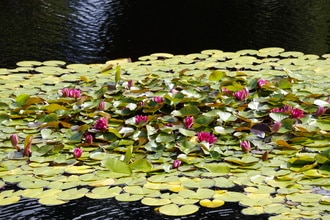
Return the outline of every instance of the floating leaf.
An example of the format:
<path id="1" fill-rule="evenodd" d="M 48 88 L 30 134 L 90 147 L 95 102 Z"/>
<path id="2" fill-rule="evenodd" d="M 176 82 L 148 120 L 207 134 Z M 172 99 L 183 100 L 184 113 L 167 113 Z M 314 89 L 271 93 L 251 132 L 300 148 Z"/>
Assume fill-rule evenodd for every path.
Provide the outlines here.
<path id="1" fill-rule="evenodd" d="M 166 205 L 171 203 L 171 200 L 167 199 L 155 198 L 143 198 L 141 201 L 142 204 L 150 206 L 161 206 Z"/>
<path id="2" fill-rule="evenodd" d="M 117 201 L 128 202 L 138 201 L 142 199 L 143 197 L 143 195 L 132 195 L 128 193 L 122 193 L 124 194 L 120 194 L 115 197 Z"/>
<path id="3" fill-rule="evenodd" d="M 211 81 L 219 81 L 224 77 L 226 76 L 225 72 L 224 72 L 217 70 L 213 70 L 209 77 L 210 82 Z"/>
<path id="4" fill-rule="evenodd" d="M 81 198 L 85 196 L 85 195 L 89 190 L 85 188 L 78 189 L 74 188 L 75 189 L 71 189 L 65 190 L 61 192 L 56 195 L 56 198 L 60 200 L 72 200 Z"/>
<path id="5" fill-rule="evenodd" d="M 192 214 L 198 211 L 199 209 L 199 207 L 195 205 L 184 205 L 179 207 L 178 205 L 174 204 L 170 204 L 168 205 L 162 206 L 159 208 L 159 212 L 166 215 L 173 216 L 183 216 Z"/>
<path id="6" fill-rule="evenodd" d="M 222 206 L 226 203 L 222 200 L 214 199 L 215 200 L 204 199 L 200 201 L 200 205 L 208 208 L 217 208 Z"/>
<path id="7" fill-rule="evenodd" d="M 116 158 L 109 158 L 103 161 L 102 160 L 102 164 L 109 170 L 116 173 L 129 174 L 133 173 L 129 165 L 122 161 Z"/>

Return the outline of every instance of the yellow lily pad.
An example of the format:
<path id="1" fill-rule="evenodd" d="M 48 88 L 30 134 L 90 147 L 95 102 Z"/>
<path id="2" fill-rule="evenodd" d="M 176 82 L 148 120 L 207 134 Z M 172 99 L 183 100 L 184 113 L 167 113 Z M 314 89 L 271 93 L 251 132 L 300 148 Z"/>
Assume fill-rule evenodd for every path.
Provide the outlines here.
<path id="1" fill-rule="evenodd" d="M 226 203 L 222 200 L 216 199 L 212 200 L 206 199 L 204 199 L 200 201 L 200 205 L 208 208 L 215 208 L 223 206 Z"/>
<path id="2" fill-rule="evenodd" d="M 160 207 L 159 210 L 159 212 L 165 215 L 172 216 L 184 216 L 192 214 L 198 211 L 199 209 L 199 207 L 195 205 L 184 205 L 179 207 L 178 205 L 174 204 L 168 204 L 170 205 L 165 205 Z"/>

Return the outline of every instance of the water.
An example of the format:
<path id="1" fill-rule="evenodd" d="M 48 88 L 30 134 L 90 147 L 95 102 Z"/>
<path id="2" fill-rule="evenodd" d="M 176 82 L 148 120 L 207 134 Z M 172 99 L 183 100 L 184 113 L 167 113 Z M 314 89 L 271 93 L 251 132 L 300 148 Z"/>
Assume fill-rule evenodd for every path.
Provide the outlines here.
<path id="1" fill-rule="evenodd" d="M 237 0 L 233 1 L 223 0 L 182 0 L 178 1 L 148 0 L 131 1 L 123 0 L 0 0 L 0 67 L 14 67 L 16 62 L 22 60 L 37 60 L 41 61 L 55 59 L 63 60 L 69 63 L 99 63 L 122 57 L 130 57 L 134 60 L 141 56 L 156 52 L 166 52 L 176 54 L 185 54 L 197 52 L 206 49 L 220 49 L 226 51 L 235 51 L 243 49 L 259 49 L 265 47 L 282 47 L 286 49 L 321 55 L 330 52 L 330 0 L 324 0 L 285 0 Z M 151 207 L 143 206 L 140 202 L 130 203 L 121 203 L 113 199 L 99 200 L 92 200 L 85 198 L 64 205 L 51 207 L 41 206 L 34 200 L 25 199 L 16 204 L 0 208 L 0 219 L 157 219 L 175 219 L 158 215 Z M 205 219 L 264 219 L 268 216 L 248 217 L 240 214 L 241 207 L 236 204 L 227 203 L 223 207 L 213 210 L 203 208 L 196 214 L 186 218 Z"/>
<path id="2" fill-rule="evenodd" d="M 298 2 L 294 0 L 237 0 L 233 1 L 221 0 L 183 0 L 179 1 L 143 0 L 136 1 L 122 0 L 28 0 L 0 0 L 0 67 L 13 67 L 18 60 L 43 60 L 57 59 L 64 60 L 70 63 L 99 63 L 111 59 L 123 57 L 130 57 L 134 60 L 141 56 L 156 52 L 167 52 L 177 54 L 184 54 L 198 52 L 205 49 L 220 49 L 226 51 L 235 51 L 243 49 L 259 49 L 265 47 L 279 46 L 289 50 L 296 50 L 306 53 L 320 54 L 330 53 L 330 0 L 302 0 Z"/>

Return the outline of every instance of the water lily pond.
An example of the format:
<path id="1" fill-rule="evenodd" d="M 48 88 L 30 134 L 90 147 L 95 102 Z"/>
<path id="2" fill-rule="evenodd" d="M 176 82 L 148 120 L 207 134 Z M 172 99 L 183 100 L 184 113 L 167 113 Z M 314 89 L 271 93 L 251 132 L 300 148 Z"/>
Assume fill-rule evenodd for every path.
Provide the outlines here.
<path id="1" fill-rule="evenodd" d="M 86 197 L 94 200 L 113 198 L 120 202 L 141 202 L 163 216 L 188 216 L 202 209 L 216 209 L 228 203 L 236 202 L 241 206 L 243 215 L 269 215 L 271 219 L 330 219 L 330 54 L 319 56 L 274 47 L 257 50 L 243 50 L 235 52 L 226 52 L 219 50 L 205 50 L 195 54 L 181 55 L 157 53 L 141 57 L 135 62 L 125 59 L 108 61 L 104 64 L 67 64 L 63 61 L 20 61 L 15 69 L 0 69 L 0 140 L 0 206 L 8 206 L 26 198 L 36 199 L 41 205 L 56 206 Z"/>

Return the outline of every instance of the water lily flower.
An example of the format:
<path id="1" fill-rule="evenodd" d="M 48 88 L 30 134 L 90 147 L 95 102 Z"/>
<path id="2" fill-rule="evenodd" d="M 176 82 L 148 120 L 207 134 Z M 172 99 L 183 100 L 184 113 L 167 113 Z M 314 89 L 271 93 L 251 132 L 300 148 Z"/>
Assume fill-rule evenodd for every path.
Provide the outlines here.
<path id="1" fill-rule="evenodd" d="M 245 140 L 243 141 L 241 141 L 240 144 L 241 148 L 243 152 L 249 152 L 251 148 L 251 145 L 249 141 Z"/>
<path id="2" fill-rule="evenodd" d="M 319 106 L 315 114 L 316 114 L 317 117 L 322 116 L 324 113 L 325 115 L 325 113 L 327 110 L 328 109 L 322 106 Z"/>
<path id="3" fill-rule="evenodd" d="M 163 102 L 163 98 L 159 96 L 156 96 L 152 98 L 152 102 L 153 101 L 157 103 L 162 103 Z"/>
<path id="4" fill-rule="evenodd" d="M 106 118 L 102 117 L 98 119 L 94 125 L 94 128 L 98 130 L 106 130 L 108 127 L 108 123 Z"/>
<path id="5" fill-rule="evenodd" d="M 99 111 L 104 111 L 105 109 L 105 103 L 102 99 L 102 102 L 101 100 L 98 107 Z"/>
<path id="6" fill-rule="evenodd" d="M 141 115 L 137 115 L 136 114 L 135 119 L 136 124 L 145 123 L 148 121 L 148 117 L 146 116 Z"/>
<path id="7" fill-rule="evenodd" d="M 81 95 L 81 91 L 77 89 L 72 89 L 70 92 L 70 97 L 75 98 L 80 98 Z"/>
<path id="8" fill-rule="evenodd" d="M 85 143 L 90 144 L 94 143 L 93 142 L 93 135 L 87 132 L 87 133 L 84 134 L 85 142 Z"/>
<path id="9" fill-rule="evenodd" d="M 24 147 L 23 156 L 31 156 L 31 149 L 33 138 L 33 136 L 29 136 L 26 144 Z"/>
<path id="10" fill-rule="evenodd" d="M 234 93 L 234 97 L 235 96 L 237 100 L 241 101 L 247 99 L 249 95 L 249 91 L 247 87 L 245 87 L 245 88 Z"/>
<path id="11" fill-rule="evenodd" d="M 201 131 L 203 132 L 199 132 L 197 135 L 199 142 L 205 141 L 209 143 L 210 144 L 212 144 L 216 142 L 217 140 L 217 139 L 214 135 L 209 132 Z"/>
<path id="12" fill-rule="evenodd" d="M 80 158 L 83 152 L 83 150 L 79 148 L 75 148 L 73 151 L 74 158 Z"/>
<path id="13" fill-rule="evenodd" d="M 182 121 L 184 121 L 184 125 L 186 129 L 188 129 L 192 127 L 194 121 L 194 117 L 192 116 L 188 116 Z"/>
<path id="14" fill-rule="evenodd" d="M 10 137 L 11 143 L 14 148 L 18 151 L 19 151 L 19 145 L 18 147 L 19 139 L 17 134 L 12 134 Z"/>
<path id="15" fill-rule="evenodd" d="M 257 84 L 259 88 L 261 88 L 268 83 L 267 82 L 267 81 L 263 79 L 258 79 Z"/>
<path id="16" fill-rule="evenodd" d="M 272 132 L 276 133 L 281 127 L 282 126 L 281 122 L 277 121 L 272 125 L 271 129 L 272 131 Z"/>
<path id="17" fill-rule="evenodd" d="M 174 160 L 172 166 L 173 169 L 176 169 L 180 167 L 181 163 L 181 161 L 179 160 Z"/>
<path id="18" fill-rule="evenodd" d="M 62 96 L 65 97 L 78 98 L 80 98 L 81 94 L 81 91 L 78 89 L 64 88 L 60 91 L 62 92 Z"/>
<path id="19" fill-rule="evenodd" d="M 304 111 L 300 109 L 296 108 L 294 108 L 293 110 L 292 108 L 291 115 L 293 118 L 296 118 L 298 119 L 304 117 Z"/>

